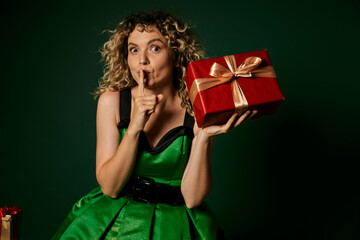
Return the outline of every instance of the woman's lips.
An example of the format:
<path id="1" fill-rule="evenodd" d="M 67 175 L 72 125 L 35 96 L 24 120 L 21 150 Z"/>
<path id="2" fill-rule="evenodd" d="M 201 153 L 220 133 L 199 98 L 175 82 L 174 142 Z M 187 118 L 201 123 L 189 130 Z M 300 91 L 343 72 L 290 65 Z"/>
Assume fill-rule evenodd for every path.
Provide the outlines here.
<path id="1" fill-rule="evenodd" d="M 149 72 L 151 71 L 143 70 L 145 80 L 146 79 L 147 79 L 151 73 Z M 138 71 L 138 74 L 140 78 L 140 71 Z"/>

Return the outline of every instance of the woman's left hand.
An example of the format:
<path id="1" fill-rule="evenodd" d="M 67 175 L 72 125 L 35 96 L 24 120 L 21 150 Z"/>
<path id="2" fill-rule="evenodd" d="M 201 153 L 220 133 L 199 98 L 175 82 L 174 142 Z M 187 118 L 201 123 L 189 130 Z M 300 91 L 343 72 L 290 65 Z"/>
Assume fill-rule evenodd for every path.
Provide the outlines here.
<path id="1" fill-rule="evenodd" d="M 239 115 L 238 113 L 234 113 L 231 117 L 227 122 L 226 124 L 221 125 L 217 125 L 209 126 L 198 130 L 204 134 L 209 138 L 213 137 L 220 134 L 227 133 L 231 131 L 242 123 L 245 119 L 249 119 L 253 117 L 257 112 L 257 110 L 249 110 Z"/>

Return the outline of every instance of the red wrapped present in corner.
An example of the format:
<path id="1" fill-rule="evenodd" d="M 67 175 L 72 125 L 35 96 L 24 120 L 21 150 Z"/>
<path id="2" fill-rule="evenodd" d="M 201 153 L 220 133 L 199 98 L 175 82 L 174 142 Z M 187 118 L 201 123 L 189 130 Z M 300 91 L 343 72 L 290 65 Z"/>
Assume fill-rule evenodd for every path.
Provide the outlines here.
<path id="1" fill-rule="evenodd" d="M 1 207 L 0 210 L 0 215 L 1 219 L 0 226 L 0 240 L 17 240 L 19 239 L 18 230 L 20 214 L 22 211 L 19 207 L 15 206 L 11 207 Z"/>
<path id="2" fill-rule="evenodd" d="M 191 62 L 188 67 L 186 81 L 196 120 L 199 127 L 204 127 L 217 124 L 223 124 L 236 112 L 242 113 L 249 109 L 258 111 L 257 117 L 267 114 L 273 113 L 284 99 L 282 94 L 273 68 L 268 55 L 267 50 L 261 50 L 245 53 Z"/>

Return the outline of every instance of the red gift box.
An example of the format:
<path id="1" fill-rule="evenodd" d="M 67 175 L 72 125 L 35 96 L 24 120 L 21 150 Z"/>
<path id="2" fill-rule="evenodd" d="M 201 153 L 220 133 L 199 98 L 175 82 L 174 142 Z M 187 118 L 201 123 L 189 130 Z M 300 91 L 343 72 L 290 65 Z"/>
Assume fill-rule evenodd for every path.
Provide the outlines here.
<path id="1" fill-rule="evenodd" d="M 257 117 L 267 114 L 273 113 L 284 99 L 278 83 L 268 55 L 267 50 L 261 50 L 245 53 L 191 62 L 188 67 L 186 81 L 196 120 L 199 127 L 204 127 L 217 124 L 225 124 L 235 111 L 241 113 L 249 109 L 254 109 L 258 110 Z"/>

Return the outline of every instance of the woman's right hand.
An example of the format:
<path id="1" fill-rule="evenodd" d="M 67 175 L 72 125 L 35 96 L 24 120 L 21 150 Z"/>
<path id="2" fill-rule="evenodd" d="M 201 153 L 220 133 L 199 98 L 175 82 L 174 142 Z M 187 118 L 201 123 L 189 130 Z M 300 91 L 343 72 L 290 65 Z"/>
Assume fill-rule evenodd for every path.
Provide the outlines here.
<path id="1" fill-rule="evenodd" d="M 146 124 L 150 117 L 155 111 L 156 105 L 160 102 L 161 102 L 163 98 L 163 94 L 155 95 L 145 95 L 144 90 L 145 79 L 144 78 L 144 71 L 140 69 L 140 77 L 138 87 L 138 93 L 136 98 L 135 96 L 134 107 L 131 116 L 131 120 L 128 128 L 136 132 L 139 132 L 143 130 Z"/>

